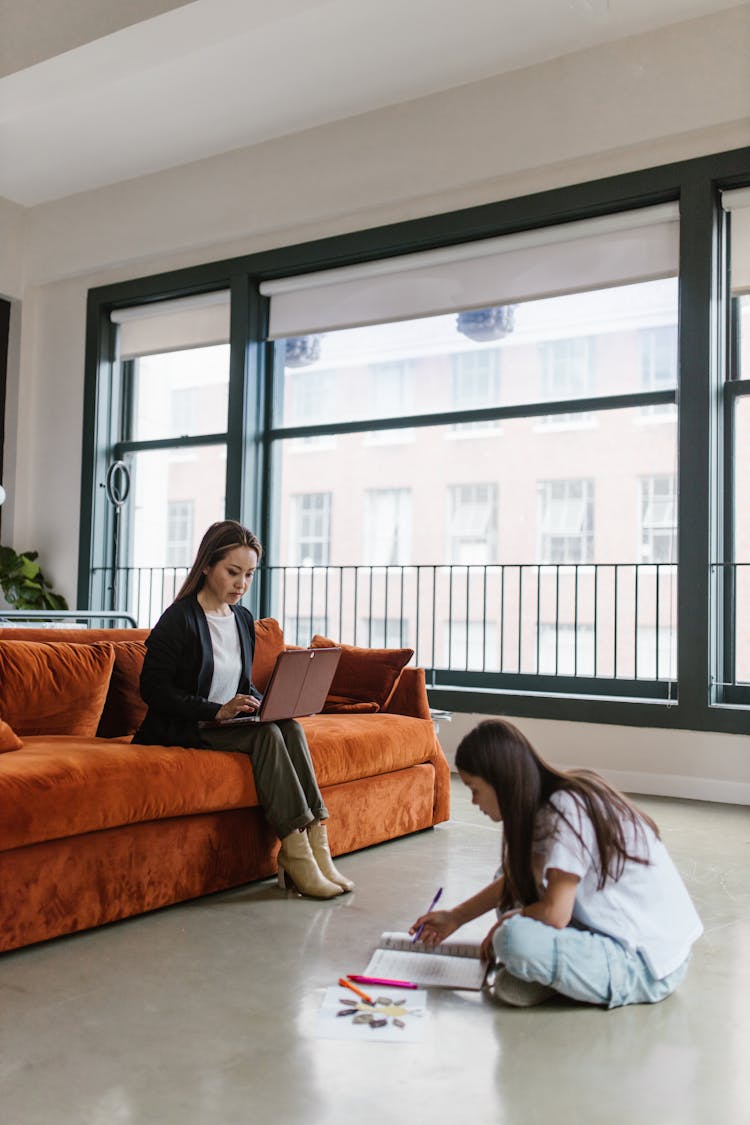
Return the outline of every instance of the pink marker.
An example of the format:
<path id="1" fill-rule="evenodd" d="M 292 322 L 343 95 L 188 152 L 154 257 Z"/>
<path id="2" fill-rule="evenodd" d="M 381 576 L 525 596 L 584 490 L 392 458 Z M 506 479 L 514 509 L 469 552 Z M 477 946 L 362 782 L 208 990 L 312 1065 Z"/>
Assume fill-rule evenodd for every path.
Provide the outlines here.
<path id="1" fill-rule="evenodd" d="M 418 985 L 411 982 L 381 978 L 376 978 L 367 976 L 351 974 L 347 974 L 349 980 L 362 984 L 371 984 L 397 988 L 410 989 L 418 989 Z"/>

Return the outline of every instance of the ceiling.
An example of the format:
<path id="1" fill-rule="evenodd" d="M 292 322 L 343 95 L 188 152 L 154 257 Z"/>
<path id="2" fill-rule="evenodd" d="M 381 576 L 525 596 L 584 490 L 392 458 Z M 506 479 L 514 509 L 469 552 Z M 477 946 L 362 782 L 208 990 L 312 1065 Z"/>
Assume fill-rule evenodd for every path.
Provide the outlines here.
<path id="1" fill-rule="evenodd" d="M 0 196 L 28 206 L 161 170 L 444 90 L 618 39 L 735 6 L 728 0 L 272 0 L 84 0 L 23 0 L 0 0 Z"/>

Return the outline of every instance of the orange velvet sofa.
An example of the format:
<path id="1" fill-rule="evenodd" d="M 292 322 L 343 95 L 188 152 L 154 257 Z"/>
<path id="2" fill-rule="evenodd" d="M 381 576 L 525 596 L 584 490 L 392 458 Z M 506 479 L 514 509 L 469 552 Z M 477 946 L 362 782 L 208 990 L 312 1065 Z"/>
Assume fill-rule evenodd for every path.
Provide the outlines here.
<path id="1" fill-rule="evenodd" d="M 10 950 L 274 875 L 278 844 L 260 809 L 249 762 L 243 754 L 130 744 L 144 710 L 138 687 L 147 630 L 77 630 L 0 628 L 0 950 Z M 430 719 L 423 669 L 405 666 L 409 650 L 370 650 L 345 647 L 324 713 L 302 720 L 330 817 L 329 834 L 334 854 L 342 854 L 421 830 L 449 818 L 449 768 Z M 253 679 L 262 690 L 285 639 L 277 622 L 258 620 Z"/>

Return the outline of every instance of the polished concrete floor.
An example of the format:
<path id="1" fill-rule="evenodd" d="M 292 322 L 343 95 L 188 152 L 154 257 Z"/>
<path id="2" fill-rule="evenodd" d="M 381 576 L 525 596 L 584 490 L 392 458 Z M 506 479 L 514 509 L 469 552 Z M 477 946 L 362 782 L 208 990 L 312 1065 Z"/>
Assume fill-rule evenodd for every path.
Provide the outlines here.
<path id="1" fill-rule="evenodd" d="M 442 884 L 447 905 L 466 896 L 490 878 L 498 857 L 498 832 L 469 805 L 465 789 L 455 781 L 452 821 L 433 830 L 343 858 L 341 868 L 358 882 L 356 892 L 325 904 L 296 898 L 265 882 L 0 957 L 0 1120 L 3 1125 L 233 1125 L 256 1122 L 358 1125 L 466 1121 L 468 1125 L 531 1125 L 536 1122 L 659 1125 L 739 1125 L 750 1120 L 750 813 L 747 808 L 650 798 L 639 802 L 656 819 L 702 915 L 706 930 L 682 989 L 661 1005 L 606 1011 L 562 1002 L 524 1011 L 498 1006 L 479 994 L 430 992 L 424 1041 L 413 1044 L 343 1042 L 316 1038 L 316 1018 L 325 989 L 344 972 L 362 971 L 382 929 L 405 929 Z M 482 936 L 489 920 L 472 924 L 472 936 Z"/>

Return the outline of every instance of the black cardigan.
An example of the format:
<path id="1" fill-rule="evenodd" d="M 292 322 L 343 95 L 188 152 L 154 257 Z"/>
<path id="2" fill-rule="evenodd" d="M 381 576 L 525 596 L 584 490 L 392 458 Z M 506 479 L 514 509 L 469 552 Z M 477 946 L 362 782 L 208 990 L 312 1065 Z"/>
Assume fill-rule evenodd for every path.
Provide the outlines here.
<path id="1" fill-rule="evenodd" d="M 171 746 L 202 747 L 198 722 L 214 718 L 221 705 L 207 699 L 213 675 L 213 650 L 206 617 L 195 596 L 189 596 L 173 603 L 162 615 L 145 642 L 147 650 L 140 679 L 140 692 L 148 707 L 146 717 L 133 738 L 134 743 Z M 243 668 L 237 692 L 261 696 L 250 680 L 255 644 L 255 630 L 253 615 L 242 606 L 230 606 L 237 622 Z"/>

